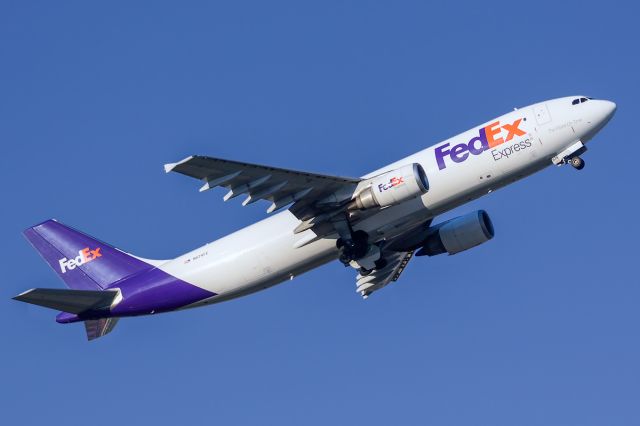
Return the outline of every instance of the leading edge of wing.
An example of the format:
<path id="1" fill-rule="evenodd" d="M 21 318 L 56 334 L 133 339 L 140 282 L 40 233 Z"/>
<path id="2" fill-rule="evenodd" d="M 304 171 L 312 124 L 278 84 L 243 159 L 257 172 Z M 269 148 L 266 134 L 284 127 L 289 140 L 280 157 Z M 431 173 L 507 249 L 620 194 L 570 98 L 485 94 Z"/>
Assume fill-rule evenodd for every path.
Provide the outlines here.
<path id="1" fill-rule="evenodd" d="M 315 178 L 322 178 L 345 183 L 357 184 L 363 179 L 357 178 L 331 175 L 288 169 L 253 163 L 242 162 L 214 157 L 193 155 L 174 163 L 168 163 L 164 165 L 165 174 L 174 171 L 182 174 L 186 174 L 183 168 L 179 167 L 195 160 L 202 160 L 222 163 L 238 167 L 239 168 L 248 167 L 270 171 L 286 173 Z M 188 175 L 201 180 L 207 176 L 202 177 L 194 175 Z"/>
<path id="2" fill-rule="evenodd" d="M 350 197 L 357 186 L 362 180 L 358 178 L 351 178 L 312 173 L 202 156 L 190 156 L 178 162 L 165 165 L 165 172 L 177 172 L 201 180 L 205 184 L 200 188 L 201 192 L 217 187 L 227 188 L 228 192 L 223 199 L 227 201 L 240 195 L 248 196 L 242 204 L 247 205 L 259 200 L 266 200 L 271 202 L 268 213 L 272 212 L 292 203 L 296 203 L 300 206 L 309 206 L 315 211 L 314 205 L 329 197 L 340 199 Z"/>

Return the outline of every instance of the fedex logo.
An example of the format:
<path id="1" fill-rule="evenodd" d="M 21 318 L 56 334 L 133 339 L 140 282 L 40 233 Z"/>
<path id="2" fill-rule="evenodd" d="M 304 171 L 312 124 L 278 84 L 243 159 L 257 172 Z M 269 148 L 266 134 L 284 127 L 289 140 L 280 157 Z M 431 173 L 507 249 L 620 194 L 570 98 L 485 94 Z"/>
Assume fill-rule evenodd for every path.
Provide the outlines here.
<path id="1" fill-rule="evenodd" d="M 66 273 L 67 270 L 72 270 L 77 267 L 92 261 L 103 256 L 100 252 L 101 248 L 99 247 L 92 250 L 87 247 L 78 251 L 78 256 L 71 259 L 67 259 L 66 257 L 59 259 L 59 263 L 60 267 L 62 273 Z"/>
<path id="2" fill-rule="evenodd" d="M 405 183 L 403 177 L 394 177 L 390 179 L 388 183 L 380 184 L 378 186 L 379 192 L 382 192 Z"/>
<path id="3" fill-rule="evenodd" d="M 435 148 L 435 157 L 440 170 L 447 168 L 444 158 L 449 157 L 453 162 L 460 163 L 466 160 L 469 156 L 469 154 L 478 155 L 485 151 L 512 140 L 516 136 L 522 136 L 527 133 L 519 128 L 522 119 L 516 119 L 513 123 L 501 125 L 500 121 L 496 121 L 484 127 L 479 130 L 479 136 L 472 138 L 469 142 L 458 144 L 449 149 L 450 144 L 446 143 Z"/>

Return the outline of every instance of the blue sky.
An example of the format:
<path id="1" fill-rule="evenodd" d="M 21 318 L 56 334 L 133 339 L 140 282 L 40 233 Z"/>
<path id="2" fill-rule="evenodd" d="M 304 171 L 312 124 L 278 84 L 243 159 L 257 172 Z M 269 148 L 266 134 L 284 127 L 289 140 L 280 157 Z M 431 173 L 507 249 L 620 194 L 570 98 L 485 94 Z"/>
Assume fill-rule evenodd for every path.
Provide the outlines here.
<path id="1" fill-rule="evenodd" d="M 2 418 L 12 424 L 147 423 L 279 424 L 628 425 L 640 423 L 639 279 L 637 275 L 638 205 L 638 102 L 637 7 L 630 2 L 161 2 L 6 2 L 0 4 L 0 116 L 2 208 L 0 256 L 4 273 L 0 305 Z M 162 165 L 195 153 L 325 173 L 358 176 L 522 105 L 577 93 L 616 101 L 619 112 L 589 147 L 584 171 L 553 167 L 449 214 L 484 208 L 492 215 L 497 235 L 492 242 L 454 257 L 419 258 L 412 262 L 400 281 L 363 302 L 355 292 L 354 272 L 332 263 L 271 290 L 213 307 L 151 317 L 122 320 L 112 335 L 87 344 L 82 325 L 56 325 L 54 312 L 9 300 L 27 288 L 63 286 L 22 237 L 21 230 L 51 216 L 138 255 L 166 259 L 262 219 L 266 204 L 222 203 L 222 190 L 199 194 L 196 181 L 163 173 Z"/>

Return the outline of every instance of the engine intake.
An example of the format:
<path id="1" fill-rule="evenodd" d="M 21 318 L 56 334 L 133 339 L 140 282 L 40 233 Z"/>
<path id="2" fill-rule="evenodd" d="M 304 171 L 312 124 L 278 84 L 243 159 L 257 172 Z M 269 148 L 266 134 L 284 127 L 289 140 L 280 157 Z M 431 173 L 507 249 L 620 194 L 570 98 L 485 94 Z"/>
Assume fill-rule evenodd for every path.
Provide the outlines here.
<path id="1" fill-rule="evenodd" d="M 422 244 L 422 248 L 416 253 L 416 256 L 432 256 L 444 253 L 451 255 L 464 251 L 479 245 L 493 238 L 494 236 L 494 228 L 487 212 L 483 210 L 479 210 L 450 220 L 429 229 L 429 234 Z"/>
<path id="2" fill-rule="evenodd" d="M 370 179 L 370 184 L 363 190 L 358 193 L 353 199 L 348 208 L 351 210 L 361 210 L 378 207 L 385 207 L 402 203 L 403 202 L 425 194 L 429 188 L 428 180 L 424 171 L 421 165 L 417 163 L 413 163 L 391 171 L 382 174 Z"/>

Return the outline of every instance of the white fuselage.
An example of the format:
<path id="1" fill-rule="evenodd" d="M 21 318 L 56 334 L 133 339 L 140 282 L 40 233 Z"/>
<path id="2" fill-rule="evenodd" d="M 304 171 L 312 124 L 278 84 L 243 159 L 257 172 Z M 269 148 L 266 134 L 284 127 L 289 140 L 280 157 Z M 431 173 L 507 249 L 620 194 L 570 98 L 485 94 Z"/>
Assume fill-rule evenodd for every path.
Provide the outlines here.
<path id="1" fill-rule="evenodd" d="M 379 169 L 364 177 L 371 177 L 410 163 L 419 163 L 425 170 L 429 183 L 429 192 L 412 200 L 384 209 L 356 224 L 354 228 L 366 231 L 374 242 L 390 238 L 406 232 L 432 218 L 553 164 L 551 159 L 580 140 L 584 144 L 604 126 L 613 113 L 616 105 L 610 102 L 593 100 L 575 105 L 571 101 L 579 97 L 557 99 L 518 109 Z M 294 230 L 300 222 L 288 209 L 160 265 L 161 269 L 178 278 L 216 294 L 216 296 L 189 306 L 193 307 L 226 300 L 264 289 L 294 277 L 337 258 L 336 235 L 321 239 L 298 248 L 295 243 L 312 235 L 311 229 L 295 235 Z M 483 131 L 491 146 L 482 151 L 482 142 L 477 139 Z"/>

